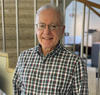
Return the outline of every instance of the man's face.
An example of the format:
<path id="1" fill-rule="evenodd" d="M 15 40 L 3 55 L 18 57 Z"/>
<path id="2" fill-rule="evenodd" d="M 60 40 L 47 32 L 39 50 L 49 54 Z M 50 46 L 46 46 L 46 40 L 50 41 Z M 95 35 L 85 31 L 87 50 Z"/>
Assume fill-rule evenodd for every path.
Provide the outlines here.
<path id="1" fill-rule="evenodd" d="M 42 47 L 42 49 L 54 49 L 55 47 L 56 46 L 63 35 L 64 31 L 64 26 L 61 26 L 59 19 L 59 16 L 57 12 L 53 9 L 48 9 L 41 11 L 38 18 L 38 23 L 39 25 L 36 30 L 38 40 Z M 44 27 L 45 25 L 45 28 L 41 29 L 41 27 Z M 55 29 L 55 26 L 57 26 L 55 30 L 54 28 L 53 30 L 53 26 Z"/>

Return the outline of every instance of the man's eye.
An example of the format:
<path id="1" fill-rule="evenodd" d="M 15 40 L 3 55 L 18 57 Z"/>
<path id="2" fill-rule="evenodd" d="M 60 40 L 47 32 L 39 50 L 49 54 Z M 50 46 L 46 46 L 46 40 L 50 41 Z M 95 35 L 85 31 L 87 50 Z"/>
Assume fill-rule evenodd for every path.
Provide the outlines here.
<path id="1" fill-rule="evenodd" d="M 44 24 L 40 24 L 39 27 L 44 28 L 46 26 Z"/>
<path id="2" fill-rule="evenodd" d="M 56 26 L 55 25 L 51 25 L 51 28 L 56 28 Z"/>

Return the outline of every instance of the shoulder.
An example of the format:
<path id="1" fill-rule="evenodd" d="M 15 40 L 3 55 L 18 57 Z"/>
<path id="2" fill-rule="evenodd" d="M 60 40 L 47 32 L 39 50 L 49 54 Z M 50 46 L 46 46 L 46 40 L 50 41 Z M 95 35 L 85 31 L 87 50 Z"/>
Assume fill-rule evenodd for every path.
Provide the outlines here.
<path id="1" fill-rule="evenodd" d="M 66 56 L 66 59 L 69 61 L 66 61 L 70 64 L 72 64 L 70 65 L 74 67 L 75 70 L 75 68 L 78 69 L 85 69 L 86 71 L 87 66 L 85 60 L 71 51 L 69 50 L 65 47 L 64 46 L 62 53 L 63 51 L 64 56 Z"/>
<path id="2" fill-rule="evenodd" d="M 69 50 L 65 47 L 62 45 L 62 49 L 61 52 L 65 58 L 66 58 L 76 63 L 76 62 L 80 62 L 79 63 L 83 60 L 80 56 L 77 55 L 73 52 Z"/>
<path id="3" fill-rule="evenodd" d="M 36 47 L 25 50 L 21 52 L 19 57 L 23 56 L 28 55 L 35 52 L 35 48 Z"/>
<path id="4" fill-rule="evenodd" d="M 32 47 L 34 48 L 30 48 L 21 52 L 18 58 L 20 60 L 26 60 L 35 55 L 36 55 L 36 48 L 38 47 Z"/>
<path id="5" fill-rule="evenodd" d="M 20 64 L 21 66 L 22 63 L 27 61 L 30 57 L 35 55 L 35 51 L 36 47 L 32 47 L 34 48 L 30 48 L 21 52 L 18 58 L 17 64 Z"/>

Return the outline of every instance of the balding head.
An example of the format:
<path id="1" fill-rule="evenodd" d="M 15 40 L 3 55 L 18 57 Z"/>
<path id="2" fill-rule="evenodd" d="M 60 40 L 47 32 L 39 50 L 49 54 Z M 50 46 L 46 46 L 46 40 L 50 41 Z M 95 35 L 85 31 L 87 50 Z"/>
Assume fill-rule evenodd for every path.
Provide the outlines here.
<path id="1" fill-rule="evenodd" d="M 38 22 L 38 19 L 39 15 L 42 11 L 51 9 L 55 11 L 57 14 L 58 19 L 60 24 L 63 25 L 64 23 L 64 16 L 62 12 L 61 13 L 60 8 L 55 6 L 51 4 L 47 4 L 38 9 L 36 15 L 36 19 L 35 24 L 39 23 Z"/>

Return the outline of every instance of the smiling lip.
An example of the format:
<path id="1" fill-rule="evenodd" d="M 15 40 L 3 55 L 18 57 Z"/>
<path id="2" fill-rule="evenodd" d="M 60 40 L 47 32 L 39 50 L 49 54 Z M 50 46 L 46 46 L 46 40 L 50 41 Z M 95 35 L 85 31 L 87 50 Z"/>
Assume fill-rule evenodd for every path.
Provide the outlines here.
<path id="1" fill-rule="evenodd" d="M 50 37 L 45 38 L 47 37 L 42 37 L 42 39 L 48 40 L 52 40 L 54 38 L 48 38 Z"/>

